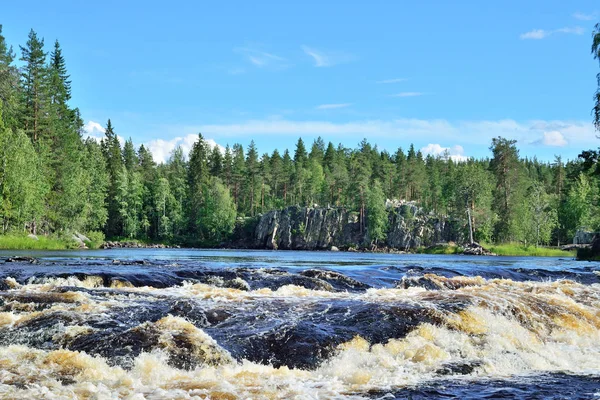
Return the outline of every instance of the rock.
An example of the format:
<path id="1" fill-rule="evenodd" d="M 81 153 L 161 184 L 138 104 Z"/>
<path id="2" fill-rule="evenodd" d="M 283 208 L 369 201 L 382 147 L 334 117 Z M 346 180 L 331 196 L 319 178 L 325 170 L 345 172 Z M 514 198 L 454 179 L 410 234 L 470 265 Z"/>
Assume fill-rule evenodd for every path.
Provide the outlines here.
<path id="1" fill-rule="evenodd" d="M 581 248 L 578 248 L 577 253 L 577 259 L 580 260 L 596 261 L 600 261 L 600 236 L 596 236 L 593 240 L 590 246 Z"/>
<path id="2" fill-rule="evenodd" d="M 73 241 L 77 243 L 78 247 L 81 249 L 87 249 L 87 247 L 85 243 L 80 237 L 75 234 L 74 233 L 71 237 Z"/>
<path id="3" fill-rule="evenodd" d="M 479 244 L 475 242 L 464 246 L 463 255 L 471 255 L 490 256 L 494 256 L 496 255 Z"/>
<path id="4" fill-rule="evenodd" d="M 91 242 L 91 240 L 86 236 L 78 232 L 75 232 L 74 235 L 82 241 L 85 242 Z"/>
<path id="5" fill-rule="evenodd" d="M 330 251 L 335 252 L 336 252 L 340 251 L 338 247 L 334 246 L 331 246 L 330 249 Z"/>
<path id="6" fill-rule="evenodd" d="M 17 262 L 35 264 L 39 261 L 38 260 L 32 257 L 24 256 L 16 256 L 12 257 L 10 257 L 4 261 L 8 263 Z"/>
<path id="7" fill-rule="evenodd" d="M 39 240 L 38 236 L 33 234 L 29 234 L 27 237 L 33 240 L 37 240 L 35 241 Z"/>
<path id="8" fill-rule="evenodd" d="M 361 226 L 358 213 L 342 208 L 323 207 L 313 208 L 291 206 L 280 210 L 274 210 L 252 219 L 238 220 L 232 241 L 228 245 L 229 247 L 244 248 L 294 250 L 328 250 L 354 248 L 355 250 L 369 248 L 368 233 Z M 395 203 L 389 203 L 389 227 L 386 241 L 379 246 L 387 252 L 413 249 L 439 242 L 464 242 L 461 226 L 453 221 L 426 213 L 413 202 L 400 202 L 397 208 Z"/>

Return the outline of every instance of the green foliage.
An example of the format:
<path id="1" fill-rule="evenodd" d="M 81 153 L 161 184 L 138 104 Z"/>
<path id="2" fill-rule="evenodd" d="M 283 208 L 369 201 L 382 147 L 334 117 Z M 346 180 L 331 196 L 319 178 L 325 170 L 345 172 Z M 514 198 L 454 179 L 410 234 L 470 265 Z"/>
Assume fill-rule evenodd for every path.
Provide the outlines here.
<path id="1" fill-rule="evenodd" d="M 592 112 L 594 119 L 594 124 L 597 130 L 600 130 L 600 73 L 597 75 L 598 87 L 594 95 L 595 104 Z M 593 56 L 596 60 L 600 61 L 600 23 L 596 25 L 593 34 L 592 48 L 591 49 Z"/>
<path id="2" fill-rule="evenodd" d="M 424 247 L 418 248 L 416 252 L 420 254 L 445 255 L 460 254 L 463 250 L 463 248 L 459 246 L 455 245 L 448 244 L 446 245 L 437 245 L 428 247 Z"/>
<path id="3" fill-rule="evenodd" d="M 367 218 L 367 231 L 369 240 L 371 243 L 376 245 L 385 240 L 389 222 L 388 215 L 385 205 L 385 196 L 383 190 L 379 181 L 375 181 L 373 186 L 367 190 L 366 208 Z"/>
<path id="4" fill-rule="evenodd" d="M 564 251 L 557 248 L 552 248 L 529 246 L 518 243 L 503 243 L 505 244 L 487 245 L 483 246 L 499 256 L 524 256 L 547 257 L 575 257 L 575 251 Z"/>
<path id="5" fill-rule="evenodd" d="M 90 240 L 85 242 L 88 248 L 93 249 L 98 249 L 103 244 L 105 240 L 105 236 L 103 232 L 101 231 L 88 231 L 85 235 L 86 237 L 90 239 Z"/>
<path id="6" fill-rule="evenodd" d="M 206 203 L 202 209 L 200 216 L 201 237 L 205 242 L 217 244 L 227 239 L 232 232 L 235 226 L 236 216 L 236 210 L 234 202 L 227 188 L 222 184 L 218 178 L 213 178 L 206 189 Z"/>
<path id="7" fill-rule="evenodd" d="M 65 250 L 73 247 L 71 242 L 67 240 L 52 236 L 51 237 L 39 236 L 37 241 L 22 234 L 0 234 L 0 249 L 7 250 Z"/>

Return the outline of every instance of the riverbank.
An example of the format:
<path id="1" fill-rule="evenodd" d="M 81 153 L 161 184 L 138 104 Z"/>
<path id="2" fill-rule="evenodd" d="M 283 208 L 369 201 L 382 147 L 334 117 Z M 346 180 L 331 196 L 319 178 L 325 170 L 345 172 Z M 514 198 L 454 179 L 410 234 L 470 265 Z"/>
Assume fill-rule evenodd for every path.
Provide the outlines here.
<path id="1" fill-rule="evenodd" d="M 78 248 L 76 244 L 63 238 L 40 236 L 6 235 L 0 235 L 0 249 L 5 250 L 61 250 L 74 249 Z"/>
<path id="2" fill-rule="evenodd" d="M 558 248 L 527 246 L 516 243 L 507 243 L 503 244 L 483 244 L 483 247 L 498 256 L 545 257 L 576 257 L 576 250 L 562 250 Z M 426 254 L 443 255 L 462 254 L 465 247 L 455 244 L 441 244 L 433 246 L 418 248 L 415 253 Z"/>
<path id="3" fill-rule="evenodd" d="M 0 250 L 59 250 L 82 249 L 81 243 L 68 236 L 52 236 L 0 235 Z M 512 243 L 493 245 L 484 244 L 483 247 L 498 256 L 521 256 L 544 257 L 576 257 L 576 250 L 567 251 L 555 248 L 528 246 Z M 116 249 L 127 248 L 131 249 L 142 248 L 148 249 L 185 248 L 189 246 L 170 243 L 153 243 L 140 240 L 123 239 L 104 241 L 102 236 L 91 234 L 92 238 L 84 241 L 87 249 Z M 443 255 L 463 254 L 464 246 L 450 243 L 418 248 L 413 250 L 405 251 L 385 247 L 377 249 L 360 249 L 356 247 L 343 248 L 335 251 L 385 253 L 400 254 L 407 253 Z M 224 248 L 221 246 L 214 247 L 210 246 L 206 248 Z"/>

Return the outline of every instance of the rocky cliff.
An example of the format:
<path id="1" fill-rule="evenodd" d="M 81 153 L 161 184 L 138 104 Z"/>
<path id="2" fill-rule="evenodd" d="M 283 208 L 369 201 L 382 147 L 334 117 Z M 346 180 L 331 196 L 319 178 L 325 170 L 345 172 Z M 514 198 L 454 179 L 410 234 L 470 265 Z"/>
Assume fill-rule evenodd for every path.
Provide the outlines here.
<path id="1" fill-rule="evenodd" d="M 335 247 L 342 249 L 366 247 L 367 243 L 367 232 L 361 229 L 357 213 L 341 208 L 311 208 L 292 206 L 284 209 L 271 211 L 255 219 L 246 221 L 237 227 L 232 246 L 261 249 L 314 250 L 323 250 Z M 460 227 L 456 224 L 445 219 L 424 213 L 419 207 L 410 203 L 388 209 L 389 217 L 389 226 L 386 242 L 379 245 L 400 250 L 406 250 L 442 242 L 463 240 Z"/>

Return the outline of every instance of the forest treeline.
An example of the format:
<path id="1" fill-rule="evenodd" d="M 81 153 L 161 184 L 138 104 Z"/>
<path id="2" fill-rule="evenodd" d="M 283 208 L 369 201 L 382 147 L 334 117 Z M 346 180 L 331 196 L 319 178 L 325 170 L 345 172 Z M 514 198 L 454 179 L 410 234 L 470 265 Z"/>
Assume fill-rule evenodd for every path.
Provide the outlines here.
<path id="1" fill-rule="evenodd" d="M 597 151 L 585 151 L 578 159 L 566 162 L 558 156 L 551 162 L 520 157 L 515 141 L 499 137 L 491 141 L 489 158 L 456 162 L 447 153 L 439 156 L 425 155 L 410 145 L 391 154 L 364 140 L 353 149 L 319 139 L 307 145 L 300 138 L 293 149 L 261 154 L 252 141 L 246 149 L 240 143 L 222 149 L 210 147 L 200 134 L 188 157 L 181 148 L 175 149 L 166 163 L 158 165 L 144 146 L 136 148 L 130 138 L 122 145 L 110 120 L 106 124 L 105 136 L 100 142 L 92 138 L 84 139 L 83 123 L 79 110 L 71 104 L 71 82 L 58 40 L 47 53 L 43 40 L 32 30 L 25 45 L 19 47 L 18 55 L 5 41 L 0 27 L 0 233 L 29 232 L 37 234 L 71 232 L 102 232 L 109 238 L 133 238 L 184 243 L 219 244 L 231 234 L 237 217 L 249 217 L 291 205 L 345 207 L 356 211 L 372 241 L 385 238 L 385 199 L 413 200 L 427 211 L 461 222 L 466 230 L 471 222 L 476 240 L 486 242 L 520 242 L 530 244 L 557 244 L 570 242 L 578 228 L 596 229 L 599 225 L 598 200 L 600 183 Z"/>

